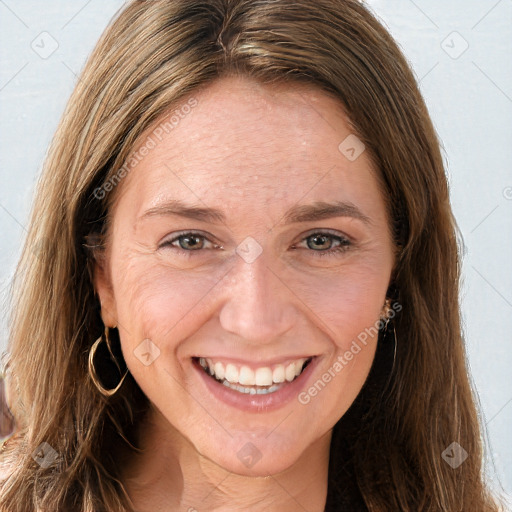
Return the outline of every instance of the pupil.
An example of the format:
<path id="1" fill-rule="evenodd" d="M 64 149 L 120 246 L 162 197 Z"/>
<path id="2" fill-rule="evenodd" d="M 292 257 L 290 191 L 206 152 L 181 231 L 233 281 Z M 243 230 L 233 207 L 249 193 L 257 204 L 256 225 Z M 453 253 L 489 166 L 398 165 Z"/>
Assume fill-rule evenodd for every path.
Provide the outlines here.
<path id="1" fill-rule="evenodd" d="M 190 247 L 185 247 L 183 248 L 195 247 L 195 246 L 200 244 L 199 240 L 197 236 L 186 236 L 182 239 L 184 242 L 185 243 L 181 246 L 186 245 L 184 246 L 188 245 Z"/>
<path id="2" fill-rule="evenodd" d="M 326 242 L 328 237 L 327 237 L 323 235 L 316 235 L 318 236 L 314 236 L 312 240 L 313 240 L 313 245 L 317 246 L 318 245 L 324 245 Z"/>

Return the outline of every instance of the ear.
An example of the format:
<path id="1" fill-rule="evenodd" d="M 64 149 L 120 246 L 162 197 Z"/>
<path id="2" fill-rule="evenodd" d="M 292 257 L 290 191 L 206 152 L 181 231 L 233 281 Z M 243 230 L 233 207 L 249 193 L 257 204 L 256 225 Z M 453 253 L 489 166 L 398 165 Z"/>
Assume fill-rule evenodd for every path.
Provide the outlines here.
<path id="1" fill-rule="evenodd" d="M 99 251 L 94 257 L 92 263 L 92 278 L 94 289 L 99 298 L 101 306 L 101 314 L 104 325 L 109 327 L 113 327 L 117 326 L 117 310 L 109 268 L 107 259 L 103 251 Z"/>

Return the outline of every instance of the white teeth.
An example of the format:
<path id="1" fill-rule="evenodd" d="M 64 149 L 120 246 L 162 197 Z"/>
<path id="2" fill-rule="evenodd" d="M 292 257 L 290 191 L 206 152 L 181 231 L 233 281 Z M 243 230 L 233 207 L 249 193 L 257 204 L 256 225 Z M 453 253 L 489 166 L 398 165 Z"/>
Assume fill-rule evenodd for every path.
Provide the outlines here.
<path id="1" fill-rule="evenodd" d="M 246 365 L 239 367 L 231 363 L 225 365 L 219 361 L 214 363 L 212 359 L 208 358 L 199 358 L 200 365 L 211 375 L 228 386 L 246 393 L 255 394 L 260 391 L 251 386 L 272 386 L 270 389 L 274 388 L 273 384 L 280 384 L 286 382 L 292 382 L 296 377 L 300 375 L 307 359 L 302 358 L 285 365 L 279 364 L 272 368 L 268 367 L 261 367 L 254 370 Z M 228 385 L 230 384 L 236 385 L 235 387 Z"/>
<path id="2" fill-rule="evenodd" d="M 267 367 L 262 367 L 264 368 L 258 368 L 255 373 L 255 375 L 256 385 L 261 386 L 270 386 L 272 383 L 273 373 L 271 369 Z"/>
<path id="3" fill-rule="evenodd" d="M 292 363 L 285 367 L 285 376 L 286 380 L 290 382 L 294 380 L 295 376 L 295 365 L 296 364 Z"/>
<path id="4" fill-rule="evenodd" d="M 223 364 L 219 362 L 216 362 L 214 368 L 214 372 L 217 378 L 222 380 L 223 379 L 225 378 L 225 369 Z"/>
<path id="5" fill-rule="evenodd" d="M 283 365 L 279 365 L 274 369 L 272 378 L 273 382 L 277 383 L 281 383 L 285 381 L 285 369 Z"/>
<path id="6" fill-rule="evenodd" d="M 239 373 L 238 369 L 235 365 L 231 364 L 227 364 L 225 370 L 225 379 L 229 382 L 234 383 L 238 383 Z"/>
<path id="7" fill-rule="evenodd" d="M 251 385 L 251 386 L 256 384 L 255 379 L 255 375 L 254 371 L 250 368 L 246 366 L 242 366 L 239 373 L 238 382 L 243 385 Z"/>
<path id="8" fill-rule="evenodd" d="M 278 385 L 274 385 L 270 387 L 266 388 L 244 387 L 238 384 L 234 384 L 230 383 L 225 379 L 222 384 L 232 389 L 245 394 L 249 394 L 253 395 L 258 394 L 266 394 L 273 393 L 282 387 Z"/>

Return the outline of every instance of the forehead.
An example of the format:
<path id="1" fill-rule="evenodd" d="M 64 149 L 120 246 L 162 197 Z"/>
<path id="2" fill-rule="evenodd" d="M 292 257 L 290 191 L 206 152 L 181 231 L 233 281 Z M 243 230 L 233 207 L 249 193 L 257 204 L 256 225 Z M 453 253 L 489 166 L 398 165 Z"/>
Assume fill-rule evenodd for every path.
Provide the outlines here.
<path id="1" fill-rule="evenodd" d="M 237 209 L 243 206 L 243 201 L 251 201 L 263 206 L 275 201 L 296 202 L 307 196 L 312 200 L 343 199 L 343 195 L 360 194 L 362 200 L 376 200 L 371 196 L 379 193 L 370 157 L 364 151 L 356 160 L 350 161 L 339 149 L 340 143 L 354 135 L 342 103 L 315 86 L 294 83 L 262 84 L 248 78 L 231 76 L 219 79 L 182 101 L 144 133 L 134 151 L 138 158 L 120 187 L 131 196 L 132 203 L 138 210 L 152 206 L 170 197 L 213 202 L 218 206 Z M 141 151 L 144 145 L 152 147 L 146 151 Z"/>

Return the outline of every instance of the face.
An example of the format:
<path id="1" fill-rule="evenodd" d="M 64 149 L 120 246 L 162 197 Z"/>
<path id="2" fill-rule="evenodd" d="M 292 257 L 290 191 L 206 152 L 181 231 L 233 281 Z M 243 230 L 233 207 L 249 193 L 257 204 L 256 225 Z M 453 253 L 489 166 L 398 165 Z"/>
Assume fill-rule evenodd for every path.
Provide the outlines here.
<path id="1" fill-rule="evenodd" d="M 147 131 L 137 148 L 139 159 L 117 187 L 105 259 L 97 265 L 95 279 L 105 324 L 119 329 L 123 353 L 129 369 L 172 437 L 191 444 L 200 454 L 234 473 L 265 476 L 291 467 L 309 448 L 326 436 L 358 395 L 372 365 L 377 339 L 374 327 L 382 314 L 393 265 L 393 248 L 382 189 L 369 157 L 351 131 L 340 103 L 321 91 L 308 85 L 261 85 L 247 78 L 223 77 L 187 99 L 167 132 L 160 123 L 169 121 L 172 112 Z"/>

